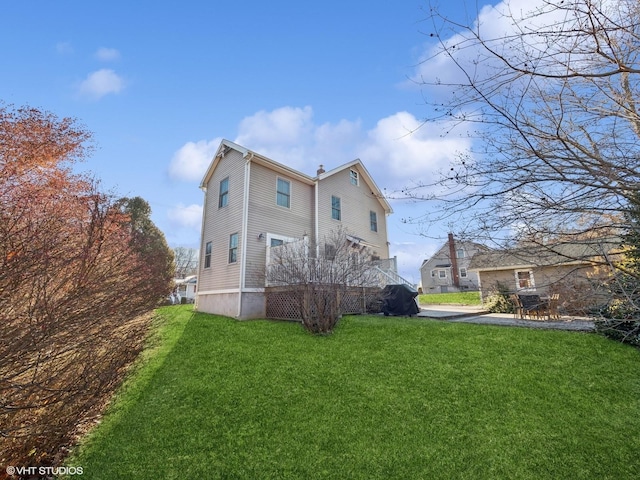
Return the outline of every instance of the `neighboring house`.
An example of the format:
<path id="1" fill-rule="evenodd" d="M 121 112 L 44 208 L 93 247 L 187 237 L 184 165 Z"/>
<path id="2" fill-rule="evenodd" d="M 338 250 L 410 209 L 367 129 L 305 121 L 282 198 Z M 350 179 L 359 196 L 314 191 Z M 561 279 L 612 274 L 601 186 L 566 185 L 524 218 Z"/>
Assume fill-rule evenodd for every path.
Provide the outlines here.
<path id="1" fill-rule="evenodd" d="M 389 259 L 386 217 L 393 211 L 360 160 L 355 160 L 329 171 L 320 168 L 314 178 L 227 140 L 223 139 L 200 185 L 205 195 L 196 305 L 198 310 L 244 319 L 265 316 L 265 268 L 267 261 L 267 247 L 273 247 L 307 237 L 317 243 L 341 226 L 352 235 L 352 241 L 367 248 L 374 259 Z"/>
<path id="2" fill-rule="evenodd" d="M 511 293 L 534 293 L 544 295 L 561 292 L 566 295 L 565 302 L 593 303 L 595 293 L 592 289 L 590 280 L 607 273 L 609 269 L 603 268 L 612 258 L 621 243 L 618 238 L 567 242 L 544 246 L 534 245 L 508 250 L 495 250 L 479 253 L 473 257 L 469 270 L 475 272 L 479 275 L 481 295 L 483 298 L 499 289 Z"/>
<path id="3" fill-rule="evenodd" d="M 455 240 L 453 234 L 449 234 L 447 242 L 429 259 L 424 261 L 420 268 L 423 293 L 442 293 L 473 290 L 479 290 L 479 280 L 477 272 L 470 271 L 469 266 L 472 258 L 479 252 L 486 252 L 488 248 L 475 242 Z"/>
<path id="4" fill-rule="evenodd" d="M 184 278 L 176 279 L 174 280 L 176 285 L 176 291 L 180 298 L 186 298 L 187 303 L 193 303 L 195 300 L 197 288 L 197 275 L 192 275 Z"/>

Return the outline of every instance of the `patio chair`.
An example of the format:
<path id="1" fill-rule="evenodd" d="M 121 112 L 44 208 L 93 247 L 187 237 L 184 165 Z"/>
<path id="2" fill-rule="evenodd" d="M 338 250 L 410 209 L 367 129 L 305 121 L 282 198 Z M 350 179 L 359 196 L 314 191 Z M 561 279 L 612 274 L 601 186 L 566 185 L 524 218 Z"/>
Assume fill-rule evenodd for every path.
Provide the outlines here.
<path id="1" fill-rule="evenodd" d="M 549 318 L 555 320 L 559 320 L 560 317 L 558 311 L 559 298 L 559 294 L 557 293 L 552 295 L 549 299 L 548 310 Z"/>
<path id="2" fill-rule="evenodd" d="M 520 300 L 519 296 L 515 294 L 511 295 L 510 294 L 510 299 L 513 305 L 513 308 L 514 318 L 518 318 L 522 319 L 524 318 L 522 302 Z"/>
<path id="3" fill-rule="evenodd" d="M 519 299 L 522 304 L 523 316 L 529 316 L 529 318 L 538 320 L 543 319 L 547 313 L 547 303 L 542 301 L 539 295 L 518 295 Z"/>

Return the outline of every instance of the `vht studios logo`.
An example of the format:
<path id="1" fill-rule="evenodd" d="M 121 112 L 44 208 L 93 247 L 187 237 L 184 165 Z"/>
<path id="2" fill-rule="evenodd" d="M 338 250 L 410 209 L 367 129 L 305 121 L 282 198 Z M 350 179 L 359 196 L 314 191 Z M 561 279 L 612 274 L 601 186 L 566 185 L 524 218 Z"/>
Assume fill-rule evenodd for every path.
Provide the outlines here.
<path id="1" fill-rule="evenodd" d="M 37 476 L 70 475 L 83 475 L 83 467 L 22 467 L 6 466 L 6 473 L 10 476 L 32 476 L 39 475 Z"/>

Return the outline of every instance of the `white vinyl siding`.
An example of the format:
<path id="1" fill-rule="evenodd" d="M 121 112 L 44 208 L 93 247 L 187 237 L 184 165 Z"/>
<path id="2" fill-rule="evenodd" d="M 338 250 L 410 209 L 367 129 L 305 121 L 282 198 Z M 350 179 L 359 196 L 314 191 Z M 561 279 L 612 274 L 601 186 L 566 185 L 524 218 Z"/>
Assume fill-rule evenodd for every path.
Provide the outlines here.
<path id="1" fill-rule="evenodd" d="M 247 271 L 245 282 L 247 288 L 264 288 L 264 268 L 266 260 L 266 249 L 272 237 L 281 238 L 302 238 L 303 234 L 313 235 L 314 231 L 314 187 L 292 178 L 286 178 L 282 175 L 259 164 L 252 163 L 251 167 L 247 241 Z M 274 190 L 278 178 L 290 181 L 290 208 L 283 208 L 274 201 Z"/>
<path id="2" fill-rule="evenodd" d="M 231 149 L 220 161 L 208 182 L 206 191 L 205 212 L 206 218 L 204 224 L 203 237 L 205 241 L 201 248 L 201 266 L 198 281 L 198 291 L 226 290 L 238 288 L 240 280 L 238 264 L 228 264 L 228 243 L 230 233 L 241 232 L 242 222 L 242 215 L 244 172 L 245 161 L 241 153 Z M 219 209 L 221 182 L 228 178 L 227 206 Z M 211 242 L 210 268 L 205 268 L 207 242 Z"/>
<path id="3" fill-rule="evenodd" d="M 366 183 L 362 174 L 358 172 L 360 186 L 352 185 L 350 181 L 352 170 L 357 172 L 357 167 L 344 169 L 324 178 L 319 182 L 318 193 L 318 217 L 319 221 L 318 230 L 318 236 L 321 240 L 337 228 L 337 223 L 332 217 L 332 207 L 331 196 L 340 197 L 341 224 L 348 232 L 361 238 L 366 242 L 377 247 L 371 249 L 371 254 L 383 258 L 389 258 L 389 248 L 387 244 L 387 237 L 386 214 L 383 206 Z M 377 219 L 377 232 L 371 230 L 371 212 L 375 212 Z"/>

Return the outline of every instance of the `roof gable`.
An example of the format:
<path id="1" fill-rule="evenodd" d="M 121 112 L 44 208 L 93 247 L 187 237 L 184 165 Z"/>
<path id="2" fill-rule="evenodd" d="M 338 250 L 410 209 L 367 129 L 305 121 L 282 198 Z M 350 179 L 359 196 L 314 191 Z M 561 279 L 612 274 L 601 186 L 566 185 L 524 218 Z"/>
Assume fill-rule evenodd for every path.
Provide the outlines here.
<path id="1" fill-rule="evenodd" d="M 303 182 L 310 185 L 314 185 L 314 178 L 269 158 L 263 155 L 259 154 L 228 140 L 223 139 L 220 144 L 216 153 L 206 172 L 200 185 L 200 188 L 205 188 L 208 182 L 219 163 L 224 157 L 229 150 L 235 150 L 241 153 L 246 160 L 260 164 L 271 170 L 278 172 L 278 173 Z"/>
<path id="2" fill-rule="evenodd" d="M 371 190 L 372 193 L 378 200 L 387 214 L 393 213 L 393 210 L 390 204 L 386 199 L 368 171 L 360 159 L 356 159 L 326 172 L 321 173 L 315 178 L 319 181 L 323 180 L 347 169 L 352 169 L 356 166 L 361 178 Z"/>
<path id="3" fill-rule="evenodd" d="M 316 177 L 312 177 L 285 165 L 228 140 L 223 139 L 200 184 L 200 188 L 205 189 L 210 179 L 218 165 L 228 151 L 232 149 L 240 152 L 246 160 L 260 164 L 283 175 L 293 178 L 309 185 L 313 184 L 347 169 L 352 168 L 357 166 L 361 178 L 371 190 L 372 193 L 378 200 L 387 214 L 393 213 L 391 206 L 385 198 L 368 171 L 360 159 L 356 159 L 352 161 L 326 172 L 320 173 Z"/>
<path id="4" fill-rule="evenodd" d="M 476 255 L 490 250 L 488 247 L 482 244 L 470 241 L 455 240 L 455 249 L 463 248 L 466 252 L 475 251 L 470 257 L 473 259 Z M 449 258 L 450 256 L 449 242 L 447 241 L 433 254 L 427 259 L 423 261 L 420 268 L 421 270 L 435 262 L 441 262 L 441 258 Z"/>

